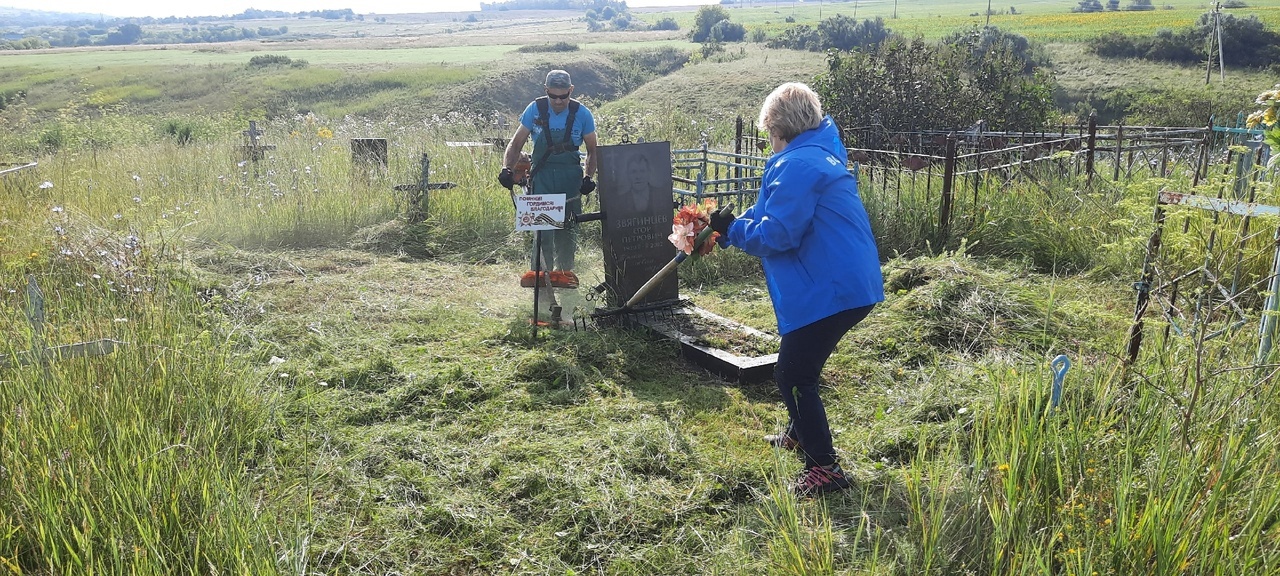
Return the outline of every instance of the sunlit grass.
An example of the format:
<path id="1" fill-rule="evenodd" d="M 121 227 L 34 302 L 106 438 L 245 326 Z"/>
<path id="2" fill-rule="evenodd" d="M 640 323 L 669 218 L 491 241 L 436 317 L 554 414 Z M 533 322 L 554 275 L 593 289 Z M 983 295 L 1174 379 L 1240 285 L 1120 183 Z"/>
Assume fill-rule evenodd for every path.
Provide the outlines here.
<path id="1" fill-rule="evenodd" d="M 513 280 L 525 267 L 522 236 L 513 234 L 509 195 L 494 179 L 501 151 L 489 146 L 447 146 L 500 135 L 492 117 L 460 114 L 410 123 L 298 114 L 259 123 L 267 149 L 257 163 L 243 154 L 243 118 L 184 116 L 203 135 L 184 145 L 161 130 L 163 118 L 120 115 L 86 119 L 70 110 L 58 121 L 66 139 L 57 151 L 40 151 L 41 122 L 4 136 L 5 146 L 37 154 L 39 168 L 5 184 L 0 221 L 0 355 L 34 347 L 24 292 L 30 274 L 47 294 L 45 340 L 50 345 L 109 338 L 128 343 L 112 355 L 0 370 L 0 560 L 27 573 L 136 572 L 441 573 L 453 569 L 539 573 L 906 574 L 1091 572 L 1252 573 L 1276 563 L 1275 386 L 1251 369 L 1254 330 L 1240 330 L 1222 342 L 1153 338 L 1137 365 L 1123 370 L 1115 359 L 1132 310 L 1131 280 L 1150 229 L 1151 194 L 1162 185 L 1190 186 L 1185 179 L 1087 183 L 1051 169 L 1036 173 L 1039 185 L 982 182 L 978 202 L 962 199 L 968 226 L 954 245 L 925 244 L 938 195 L 866 182 L 862 192 L 886 250 L 889 299 L 841 343 L 828 365 L 823 393 L 853 490 L 818 500 L 797 500 L 785 491 L 798 464 L 759 441 L 785 418 L 771 385 L 731 385 L 683 363 L 674 345 L 627 330 L 544 331 L 535 339 L 522 321 L 528 295 Z M 682 289 L 704 306 L 768 328 L 773 309 L 753 258 L 723 253 L 682 271 Z M 601 134 L 673 140 L 676 148 L 727 142 L 729 117 L 602 110 Z M 409 224 L 406 193 L 393 187 L 418 182 L 422 153 L 430 158 L 430 180 L 457 186 L 429 192 L 425 222 Z M 1210 227 L 1170 225 L 1166 241 L 1180 264 L 1203 252 Z M 387 137 L 389 167 L 368 172 L 351 160 L 349 139 Z M 1051 411 L 1046 360 L 1062 352 L 1073 358 L 1061 405 Z M 1266 253 L 1270 224 L 1256 223 L 1244 251 Z"/>

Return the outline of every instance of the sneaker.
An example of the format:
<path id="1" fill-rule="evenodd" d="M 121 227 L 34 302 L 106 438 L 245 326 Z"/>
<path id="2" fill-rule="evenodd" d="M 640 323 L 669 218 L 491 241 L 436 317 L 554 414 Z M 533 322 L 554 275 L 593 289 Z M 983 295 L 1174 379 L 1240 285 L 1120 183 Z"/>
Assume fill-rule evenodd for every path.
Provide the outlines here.
<path id="1" fill-rule="evenodd" d="M 801 451 L 801 446 L 799 441 L 793 437 L 785 433 L 765 435 L 764 437 L 765 441 L 775 448 L 790 451 Z"/>
<path id="2" fill-rule="evenodd" d="M 797 496 L 808 497 L 820 495 L 826 493 L 845 489 L 850 486 L 850 480 L 837 462 L 827 466 L 816 465 L 805 470 L 794 486 L 793 491 Z"/>
<path id="3" fill-rule="evenodd" d="M 540 275 L 541 278 L 540 285 L 547 286 L 547 278 L 548 274 L 544 271 L 536 274 L 534 270 L 529 270 L 522 275 L 520 279 L 520 286 L 523 287 L 530 288 L 535 286 L 535 278 Z"/>
<path id="4" fill-rule="evenodd" d="M 575 273 L 571 271 L 557 271 L 550 272 L 550 283 L 552 287 L 575 289 L 579 286 L 579 281 Z"/>

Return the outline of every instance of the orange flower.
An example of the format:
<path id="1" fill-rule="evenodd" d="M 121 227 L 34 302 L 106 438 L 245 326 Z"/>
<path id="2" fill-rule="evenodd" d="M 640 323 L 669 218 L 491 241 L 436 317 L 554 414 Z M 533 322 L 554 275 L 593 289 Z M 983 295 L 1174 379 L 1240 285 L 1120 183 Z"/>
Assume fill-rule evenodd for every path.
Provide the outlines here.
<path id="1" fill-rule="evenodd" d="M 687 254 L 694 254 L 695 250 L 698 255 L 707 255 L 714 249 L 715 241 L 719 234 L 713 231 L 703 238 L 698 238 L 710 224 L 710 213 L 714 211 L 716 204 L 714 200 L 708 199 L 701 204 L 695 204 L 682 206 L 673 218 L 672 233 L 668 238 L 677 249 Z"/>

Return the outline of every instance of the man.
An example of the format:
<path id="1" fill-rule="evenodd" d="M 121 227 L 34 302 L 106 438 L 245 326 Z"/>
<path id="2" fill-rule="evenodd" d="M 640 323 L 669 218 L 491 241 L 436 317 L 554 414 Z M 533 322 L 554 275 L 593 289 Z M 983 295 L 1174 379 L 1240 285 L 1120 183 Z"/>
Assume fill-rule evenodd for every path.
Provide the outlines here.
<path id="1" fill-rule="evenodd" d="M 636 154 L 627 161 L 627 178 L 630 184 L 630 188 L 628 196 L 632 203 L 630 207 L 635 213 L 647 213 L 649 209 L 650 199 L 652 195 L 651 188 L 651 181 L 649 171 L 649 161 L 645 156 Z"/>
<path id="2" fill-rule="evenodd" d="M 596 153 L 597 143 L 594 118 L 589 109 L 571 97 L 574 88 L 569 73 L 563 70 L 552 70 L 546 77 L 545 85 L 546 95 L 536 99 L 527 106 L 520 119 L 520 125 L 506 148 L 498 181 L 509 190 L 515 183 L 513 169 L 528 138 L 532 135 L 534 144 L 530 172 L 531 194 L 566 194 L 566 218 L 562 229 L 539 233 L 544 277 L 538 283 L 533 269 L 521 276 L 521 286 L 532 287 L 540 283 L 562 288 L 577 288 L 579 281 L 573 270 L 576 247 L 577 224 L 574 218 L 582 212 L 582 196 L 595 189 Z M 578 152 L 583 145 L 586 149 L 585 171 Z M 532 260 L 531 268 L 538 269 L 537 260 Z"/>

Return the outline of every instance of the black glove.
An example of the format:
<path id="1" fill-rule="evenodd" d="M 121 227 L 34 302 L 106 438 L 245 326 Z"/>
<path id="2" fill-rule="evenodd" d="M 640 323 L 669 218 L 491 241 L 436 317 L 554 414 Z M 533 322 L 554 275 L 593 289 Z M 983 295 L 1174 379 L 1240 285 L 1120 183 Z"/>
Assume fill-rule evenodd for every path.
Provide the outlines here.
<path id="1" fill-rule="evenodd" d="M 731 205 L 726 207 L 710 215 L 710 227 L 715 231 L 719 233 L 723 236 L 727 237 L 727 232 L 730 226 L 735 219 Z"/>
<path id="2" fill-rule="evenodd" d="M 514 175 L 513 171 L 509 168 L 503 167 L 498 176 L 498 180 L 502 186 L 509 190 L 511 190 L 515 184 Z"/>
<path id="3" fill-rule="evenodd" d="M 596 182 L 589 176 L 584 176 L 580 188 L 580 193 L 585 196 L 595 190 L 596 186 Z"/>

